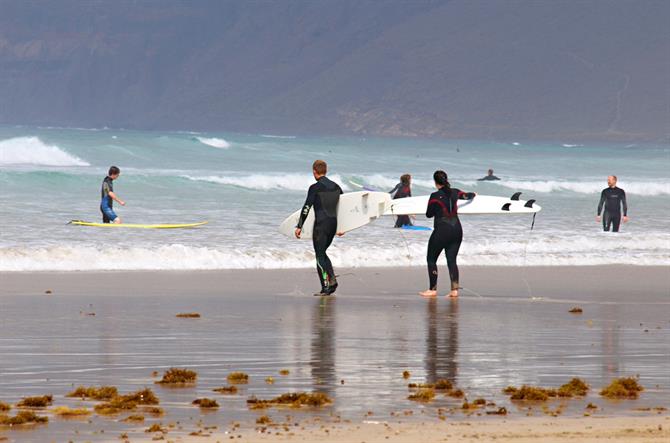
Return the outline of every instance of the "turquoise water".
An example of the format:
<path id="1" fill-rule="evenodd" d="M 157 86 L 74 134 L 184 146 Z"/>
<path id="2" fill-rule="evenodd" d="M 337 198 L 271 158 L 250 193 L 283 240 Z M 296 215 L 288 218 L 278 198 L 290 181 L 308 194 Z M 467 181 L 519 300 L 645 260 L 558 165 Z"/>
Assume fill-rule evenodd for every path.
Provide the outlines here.
<path id="1" fill-rule="evenodd" d="M 310 169 L 313 159 L 323 158 L 330 164 L 330 175 L 347 190 L 356 190 L 351 181 L 382 190 L 390 190 L 403 172 L 414 175 L 414 195 L 428 194 L 432 190 L 431 175 L 436 168 L 448 171 L 453 186 L 483 194 L 506 196 L 521 190 L 524 198 L 535 198 L 543 208 L 531 233 L 529 216 L 463 216 L 465 239 L 459 259 L 460 263 L 481 265 L 664 264 L 670 263 L 670 146 L 664 145 L 583 144 L 574 140 L 530 143 L 511 140 L 494 142 L 378 139 L 166 132 L 16 127 L 0 129 L 0 271 L 115 269 L 204 269 L 313 267 L 311 243 L 284 238 L 275 230 L 285 216 L 302 206 L 307 187 L 313 182 Z M 335 266 L 392 266 L 423 265 L 428 232 L 393 230 L 391 218 L 381 220 L 336 240 L 331 253 Z M 115 182 L 115 190 L 128 204 L 115 208 L 124 221 L 135 223 L 181 223 L 210 220 L 205 228 L 173 231 L 105 230 L 65 225 L 71 219 L 99 221 L 99 184 L 112 164 L 120 166 L 123 175 Z M 596 205 L 608 174 L 619 175 L 619 184 L 627 193 L 631 220 L 618 235 L 603 233 L 595 218 Z M 476 182 L 490 166 L 503 181 L 492 183 Z M 429 221 L 419 216 L 416 223 L 428 225 Z"/>

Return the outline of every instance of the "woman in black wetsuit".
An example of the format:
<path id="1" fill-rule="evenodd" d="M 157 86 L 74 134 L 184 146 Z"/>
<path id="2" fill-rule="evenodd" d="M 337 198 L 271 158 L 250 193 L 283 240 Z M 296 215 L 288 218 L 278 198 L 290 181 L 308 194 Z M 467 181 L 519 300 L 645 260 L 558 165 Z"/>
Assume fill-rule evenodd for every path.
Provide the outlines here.
<path id="1" fill-rule="evenodd" d="M 457 213 L 457 199 L 473 199 L 476 194 L 463 192 L 450 186 L 446 172 L 438 169 L 433 176 L 437 191 L 431 194 L 426 213 L 427 218 L 434 217 L 434 229 L 428 244 L 427 261 L 430 285 L 429 289 L 419 293 L 425 297 L 435 297 L 437 293 L 437 285 L 438 275 L 437 260 L 443 249 L 445 250 L 451 283 L 451 290 L 448 295 L 452 297 L 458 297 L 459 279 L 459 273 L 457 263 L 457 257 L 463 234 L 461 225 Z"/>

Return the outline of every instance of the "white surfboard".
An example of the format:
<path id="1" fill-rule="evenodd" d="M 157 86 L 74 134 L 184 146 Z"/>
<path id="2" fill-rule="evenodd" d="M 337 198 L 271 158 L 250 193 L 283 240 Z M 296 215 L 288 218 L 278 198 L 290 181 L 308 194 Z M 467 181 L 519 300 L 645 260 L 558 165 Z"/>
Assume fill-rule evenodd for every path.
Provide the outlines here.
<path id="1" fill-rule="evenodd" d="M 507 198 L 503 197 L 483 195 L 477 195 L 473 200 L 458 200 L 458 215 L 483 214 L 530 214 L 539 212 L 542 208 L 533 200 L 525 201 L 518 198 L 521 193 L 517 193 Z M 429 196 L 418 196 L 393 200 L 383 215 L 408 215 L 425 214 L 428 204 Z"/>
<path id="2" fill-rule="evenodd" d="M 387 208 L 391 203 L 391 198 L 389 194 L 382 192 L 361 191 L 342 194 L 340 198 L 337 211 L 337 232 L 345 233 L 363 226 L 384 215 Z M 294 234 L 296 226 L 299 220 L 301 210 L 298 210 L 285 219 L 280 225 L 279 230 L 281 233 L 289 237 L 295 238 Z M 315 217 L 314 214 L 314 208 L 312 208 L 302 228 L 301 239 L 312 239 L 312 235 Z"/>

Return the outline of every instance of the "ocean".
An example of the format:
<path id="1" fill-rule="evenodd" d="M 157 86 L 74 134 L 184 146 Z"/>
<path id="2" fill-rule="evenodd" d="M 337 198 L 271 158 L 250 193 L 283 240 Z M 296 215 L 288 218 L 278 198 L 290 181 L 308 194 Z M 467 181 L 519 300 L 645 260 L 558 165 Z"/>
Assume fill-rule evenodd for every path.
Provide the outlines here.
<path id="1" fill-rule="evenodd" d="M 437 169 L 447 170 L 453 187 L 482 194 L 509 196 L 521 190 L 523 199 L 535 199 L 543 207 L 531 232 L 532 216 L 461 216 L 465 237 L 458 260 L 461 265 L 536 266 L 621 264 L 636 265 L 670 265 L 670 147 L 666 144 L 581 143 L 578 139 L 553 142 L 504 141 L 474 141 L 290 136 L 181 132 L 150 132 L 102 129 L 0 127 L 0 271 L 32 271 L 310 268 L 315 265 L 311 242 L 285 238 L 276 231 L 283 218 L 302 206 L 308 186 L 312 183 L 311 164 L 317 157 L 329 162 L 329 175 L 347 191 L 357 190 L 352 182 L 385 191 L 391 190 L 403 173 L 413 174 L 413 195 L 432 193 L 432 172 Z M 336 267 L 424 266 L 428 232 L 393 229 L 393 219 L 384 218 L 335 240 L 330 253 Z M 122 175 L 115 183 L 115 191 L 128 205 L 115 205 L 116 212 L 128 223 L 184 223 L 208 220 L 210 224 L 194 230 L 111 230 L 67 225 L 73 219 L 100 221 L 100 185 L 110 164 L 120 166 Z M 597 202 L 609 174 L 619 175 L 619 186 L 627 192 L 630 221 L 619 234 L 605 233 L 595 219 Z M 477 182 L 492 167 L 501 182 Z M 419 215 L 415 223 L 429 226 L 432 222 Z"/>

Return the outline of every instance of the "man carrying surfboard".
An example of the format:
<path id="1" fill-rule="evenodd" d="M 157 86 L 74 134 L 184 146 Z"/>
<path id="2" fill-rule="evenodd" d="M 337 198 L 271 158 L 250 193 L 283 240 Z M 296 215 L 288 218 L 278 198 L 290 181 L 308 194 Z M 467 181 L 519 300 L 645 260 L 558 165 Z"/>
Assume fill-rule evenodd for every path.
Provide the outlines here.
<path id="1" fill-rule="evenodd" d="M 334 293 L 338 285 L 331 262 L 326 252 L 337 232 L 337 207 L 342 190 L 340 186 L 326 177 L 327 171 L 327 163 L 322 160 L 317 160 L 312 164 L 313 173 L 316 183 L 310 186 L 305 203 L 301 212 L 299 220 L 295 230 L 295 236 L 300 239 L 302 228 L 311 208 L 314 207 L 315 219 L 313 234 L 313 245 L 316 257 L 317 271 L 321 285 L 321 291 L 314 296 L 329 296 Z"/>
<path id="2" fill-rule="evenodd" d="M 113 210 L 113 201 L 118 202 L 121 206 L 125 206 L 125 202 L 116 196 L 113 190 L 113 181 L 120 176 L 120 169 L 114 165 L 109 168 L 108 174 L 103 180 L 101 188 L 101 201 L 100 208 L 103 218 L 103 223 L 112 223 L 119 224 L 122 222 L 120 217 L 117 216 Z"/>

